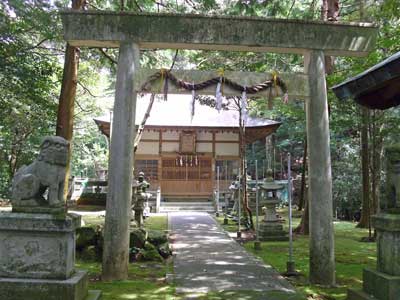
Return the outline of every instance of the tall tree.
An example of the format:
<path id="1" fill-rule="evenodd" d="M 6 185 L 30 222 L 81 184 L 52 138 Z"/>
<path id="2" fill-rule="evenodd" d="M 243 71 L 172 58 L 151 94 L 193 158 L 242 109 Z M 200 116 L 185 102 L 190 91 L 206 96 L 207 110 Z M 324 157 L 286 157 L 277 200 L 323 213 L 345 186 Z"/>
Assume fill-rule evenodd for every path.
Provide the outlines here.
<path id="1" fill-rule="evenodd" d="M 321 20 L 334 22 L 338 21 L 339 15 L 339 0 L 322 0 L 321 13 Z M 326 74 L 330 74 L 333 72 L 334 68 L 334 57 L 330 56 L 325 56 L 325 68 Z"/>
<path id="2" fill-rule="evenodd" d="M 362 181 L 362 209 L 361 218 L 358 224 L 358 227 L 369 228 L 369 235 L 371 238 L 371 229 L 370 216 L 371 212 L 370 205 L 370 163 L 369 140 L 369 135 L 370 113 L 369 109 L 365 107 L 361 107 L 361 126 L 360 130 L 361 152 Z M 360 21 L 364 20 L 365 11 L 364 13 L 365 5 L 364 0 L 359 0 L 359 7 Z"/>
<path id="3" fill-rule="evenodd" d="M 362 209 L 361 218 L 358 224 L 358 227 L 366 228 L 369 227 L 370 229 L 370 178 L 370 174 L 369 164 L 370 166 L 369 148 L 368 127 L 369 125 L 370 113 L 368 108 L 362 107 L 361 110 L 361 126 L 360 131 L 361 153 L 362 182 Z"/>
<path id="4" fill-rule="evenodd" d="M 66 171 L 66 182 L 64 192 L 65 197 L 68 192 L 68 186 L 70 171 L 70 165 L 72 148 L 73 126 L 74 110 L 76 93 L 78 81 L 78 76 L 79 56 L 80 52 L 79 48 L 72 46 L 67 43 L 65 53 L 64 68 L 57 116 L 56 135 L 64 138 L 70 142 Z M 86 1 L 84 0 L 72 0 L 72 9 L 79 10 L 83 8 Z"/>
<path id="5" fill-rule="evenodd" d="M 7 197 L 10 189 L 11 180 L 15 172 L 21 165 L 29 163 L 36 155 L 35 150 L 39 148 L 42 136 L 50 134 L 54 127 L 56 104 L 53 98 L 53 93 L 57 86 L 57 77 L 59 69 L 56 51 L 47 48 L 53 43 L 57 34 L 57 26 L 51 26 L 57 23 L 57 19 L 54 14 L 48 12 L 55 8 L 50 4 L 44 1 L 38 1 L 34 4 L 23 0 L 0 1 L 0 197 Z"/>

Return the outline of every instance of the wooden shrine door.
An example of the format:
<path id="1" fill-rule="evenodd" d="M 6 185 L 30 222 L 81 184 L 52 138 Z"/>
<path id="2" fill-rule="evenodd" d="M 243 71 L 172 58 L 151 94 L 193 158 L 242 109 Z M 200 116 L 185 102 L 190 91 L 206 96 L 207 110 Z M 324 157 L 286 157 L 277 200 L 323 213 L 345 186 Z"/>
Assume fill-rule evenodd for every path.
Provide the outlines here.
<path id="1" fill-rule="evenodd" d="M 160 180 L 162 194 L 168 196 L 174 196 L 186 198 L 193 198 L 208 197 L 212 196 L 213 188 L 212 165 L 212 157 L 202 157 L 191 155 L 181 155 L 183 156 L 162 158 L 161 167 L 161 182 Z"/>

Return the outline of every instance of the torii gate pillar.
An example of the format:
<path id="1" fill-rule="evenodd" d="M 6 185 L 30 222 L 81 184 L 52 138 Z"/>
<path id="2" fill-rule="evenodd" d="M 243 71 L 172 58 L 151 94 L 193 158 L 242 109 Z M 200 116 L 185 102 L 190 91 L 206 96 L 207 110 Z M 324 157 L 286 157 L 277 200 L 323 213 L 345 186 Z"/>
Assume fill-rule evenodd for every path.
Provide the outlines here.
<path id="1" fill-rule="evenodd" d="M 309 162 L 309 191 L 310 235 L 310 281 L 314 283 L 329 285 L 335 285 L 334 241 L 332 191 L 329 122 L 325 72 L 324 53 L 320 50 L 314 50 L 307 53 L 305 57 L 305 68 L 309 76 L 309 83 L 310 97 L 306 102 L 307 135 Z"/>
<path id="2" fill-rule="evenodd" d="M 119 54 L 114 107 L 113 130 L 111 138 L 111 144 L 108 173 L 108 187 L 104 236 L 108 236 L 104 240 L 104 247 L 102 271 L 102 280 L 107 280 L 126 279 L 128 274 L 129 252 L 129 227 L 131 206 L 133 170 L 134 153 L 133 147 L 135 132 L 135 119 L 136 101 L 137 95 L 134 89 L 134 78 L 139 68 L 139 58 L 140 54 L 138 45 L 132 42 L 121 42 L 119 50 Z"/>

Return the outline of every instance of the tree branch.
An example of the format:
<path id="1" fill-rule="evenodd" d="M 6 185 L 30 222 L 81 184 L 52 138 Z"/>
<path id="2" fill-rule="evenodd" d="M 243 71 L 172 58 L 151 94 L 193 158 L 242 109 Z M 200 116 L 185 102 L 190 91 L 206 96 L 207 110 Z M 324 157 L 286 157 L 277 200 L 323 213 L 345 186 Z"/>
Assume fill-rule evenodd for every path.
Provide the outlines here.
<path id="1" fill-rule="evenodd" d="M 143 13 L 143 10 L 137 2 L 136 0 L 133 1 L 135 5 L 141 13 L 142 11 Z"/>
<path id="2" fill-rule="evenodd" d="M 34 49 L 38 47 L 46 41 L 48 40 L 48 38 L 44 38 L 35 45 L 24 49 L 23 51 L 28 51 Z"/>
<path id="3" fill-rule="evenodd" d="M 173 61 L 169 70 L 170 72 L 172 70 L 175 64 L 179 50 L 177 48 L 175 54 Z"/>
<path id="4" fill-rule="evenodd" d="M 87 2 L 88 6 L 93 8 L 97 10 L 100 10 L 100 8 L 99 8 L 88 1 Z"/>
<path id="5" fill-rule="evenodd" d="M 116 64 L 117 64 L 117 61 L 103 50 L 103 48 L 97 48 L 111 63 Z"/>
<path id="6" fill-rule="evenodd" d="M 290 8 L 287 15 L 287 19 L 289 19 L 289 17 L 295 4 L 296 0 L 293 0 Z"/>
<path id="7" fill-rule="evenodd" d="M 84 90 L 85 91 L 91 96 L 95 98 L 101 97 L 99 96 L 94 95 L 87 87 L 86 87 L 79 81 L 77 81 L 77 84 L 83 88 Z"/>

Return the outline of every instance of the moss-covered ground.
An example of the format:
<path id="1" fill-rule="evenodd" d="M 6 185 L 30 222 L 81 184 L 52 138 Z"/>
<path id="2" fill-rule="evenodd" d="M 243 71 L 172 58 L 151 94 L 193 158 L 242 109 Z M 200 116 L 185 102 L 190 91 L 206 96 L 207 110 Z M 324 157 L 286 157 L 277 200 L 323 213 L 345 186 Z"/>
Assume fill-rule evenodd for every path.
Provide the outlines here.
<path id="1" fill-rule="evenodd" d="M 308 236 L 295 236 L 294 243 L 294 257 L 296 264 L 296 269 L 300 272 L 301 276 L 289 279 L 298 290 L 307 295 L 308 300 L 345 300 L 347 288 L 352 287 L 361 288 L 362 281 L 362 269 L 366 266 L 374 266 L 376 262 L 376 248 L 375 243 L 368 243 L 360 242 L 361 238 L 368 235 L 368 230 L 356 228 L 355 223 L 347 222 L 335 222 L 335 247 L 336 255 L 337 287 L 329 288 L 309 284 L 307 276 L 309 271 L 308 246 Z M 190 295 L 176 295 L 174 286 L 166 281 L 166 274 L 172 273 L 172 264 L 170 260 L 163 263 L 134 263 L 129 265 L 129 280 L 103 283 L 100 279 L 101 269 L 101 263 L 86 263 L 78 260 L 77 267 L 88 270 L 90 275 L 90 288 L 103 290 L 103 300 L 149 299 L 172 300 L 190 299 Z M 288 242 L 261 242 L 262 251 L 254 251 L 254 242 L 250 241 L 244 244 L 245 248 L 259 257 L 268 264 L 276 268 L 279 272 L 284 273 L 286 269 Z M 266 299 L 271 300 L 283 300 L 280 296 L 268 295 L 268 299 L 264 293 L 249 291 L 227 291 L 196 295 L 196 299 L 209 300 L 235 299 L 244 300 Z M 156 230 L 167 230 L 167 216 L 153 216 L 146 220 L 146 228 Z M 228 231 L 237 232 L 237 225 L 230 220 L 229 225 L 222 225 Z M 300 220 L 299 215 L 295 213 L 294 226 L 298 224 Z M 223 217 L 219 217 L 218 221 L 223 224 Z M 100 219 L 94 219 L 97 224 Z M 90 218 L 85 220 L 90 223 Z M 285 218 L 285 210 L 282 214 Z"/>
<path id="2" fill-rule="evenodd" d="M 127 300 L 131 299 L 140 300 L 161 300 L 174 299 L 175 288 L 166 282 L 166 274 L 171 273 L 172 265 L 170 261 L 166 261 L 162 263 L 144 262 L 138 262 L 129 264 L 129 275 L 128 279 L 123 281 L 105 282 L 101 281 L 101 263 L 77 261 L 76 268 L 88 270 L 90 280 L 89 289 L 97 289 L 102 291 L 102 300 Z M 145 228 L 153 230 L 168 230 L 167 217 L 165 216 L 153 216 L 145 220 Z M 95 226 L 104 224 L 104 217 L 89 214 L 82 216 L 86 226 Z"/>
<path id="3" fill-rule="evenodd" d="M 166 263 L 131 263 L 129 266 L 129 279 L 121 281 L 106 282 L 100 281 L 101 267 L 101 263 L 88 263 L 77 260 L 76 267 L 80 269 L 84 269 L 89 271 L 89 279 L 90 277 L 89 289 L 97 289 L 102 291 L 102 300 L 127 300 L 131 299 L 140 300 L 158 300 L 171 299 L 175 289 L 165 281 L 165 275 L 169 272 L 170 264 Z"/>
<path id="4" fill-rule="evenodd" d="M 307 295 L 309 299 L 328 300 L 345 300 L 348 287 L 357 288 L 361 288 L 362 282 L 362 271 L 365 266 L 375 266 L 376 262 L 376 244 L 361 242 L 361 238 L 368 236 L 368 230 L 364 229 L 356 228 L 356 223 L 340 221 L 334 223 L 335 233 L 335 249 L 337 286 L 333 288 L 328 288 L 309 284 L 308 280 L 309 266 L 309 240 L 308 236 L 295 235 L 293 246 L 294 259 L 296 264 L 296 268 L 300 273 L 299 277 L 288 278 L 298 290 L 303 292 Z M 254 250 L 254 242 L 245 242 L 244 247 L 249 251 L 260 257 L 264 262 L 272 266 L 282 273 L 286 272 L 286 263 L 288 259 L 288 242 L 262 242 L 261 245 L 262 250 L 258 251 Z M 237 232 L 237 225 L 229 219 L 229 225 L 221 225 L 228 231 L 233 232 Z M 295 227 L 300 223 L 300 215 L 295 213 L 293 222 Z M 218 217 L 219 224 L 223 224 L 223 217 Z M 286 217 L 286 211 L 279 211 L 284 218 Z M 287 221 L 284 226 L 287 228 Z"/>
<path id="5" fill-rule="evenodd" d="M 93 212 L 100 212 L 104 211 L 105 207 L 93 206 L 83 206 L 85 207 L 73 208 L 73 210 L 84 212 L 88 212 L 87 214 L 83 214 L 82 217 L 85 226 L 91 226 L 104 225 L 105 218 L 103 214 L 97 214 Z M 154 215 L 145 219 L 145 225 L 146 229 L 153 230 L 161 230 L 163 231 L 168 229 L 168 221 L 166 215 L 158 215 L 156 216 Z"/>

